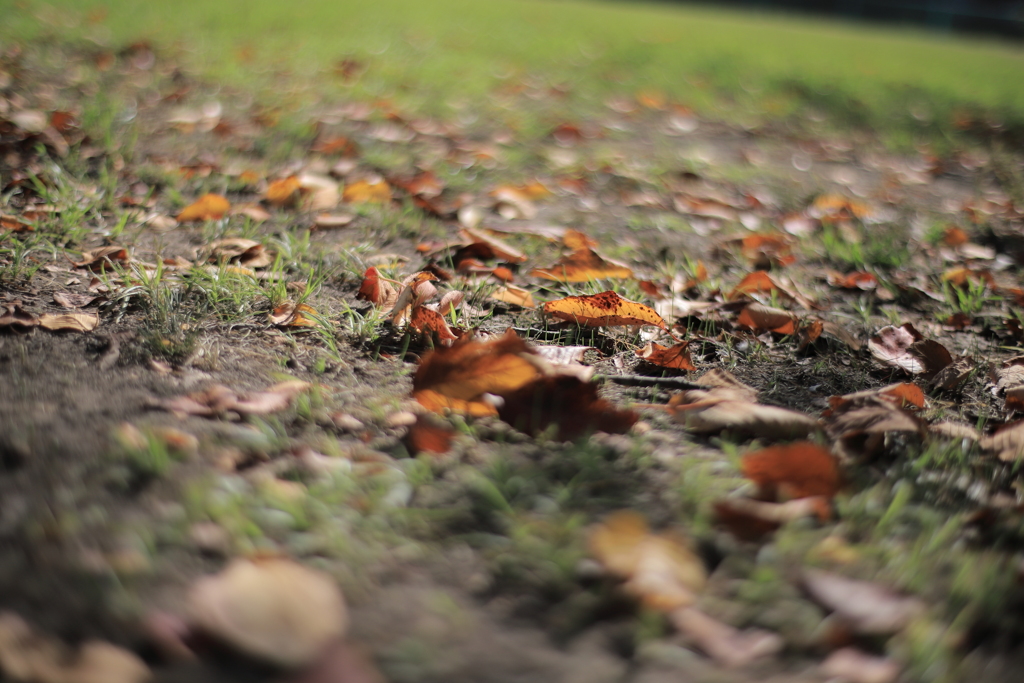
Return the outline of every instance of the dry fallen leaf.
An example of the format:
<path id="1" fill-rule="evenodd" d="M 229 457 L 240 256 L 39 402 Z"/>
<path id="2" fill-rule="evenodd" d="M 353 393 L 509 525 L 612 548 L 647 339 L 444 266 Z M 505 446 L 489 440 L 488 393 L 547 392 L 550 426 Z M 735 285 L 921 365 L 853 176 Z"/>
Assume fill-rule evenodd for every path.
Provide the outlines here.
<path id="1" fill-rule="evenodd" d="M 999 460 L 1006 462 L 1011 462 L 1024 459 L 1024 419 L 1002 426 L 991 435 L 983 437 L 979 443 L 982 449 L 995 453 Z"/>
<path id="2" fill-rule="evenodd" d="M 266 391 L 239 395 L 229 388 L 222 385 L 215 385 L 204 391 L 182 396 L 152 401 L 151 405 L 183 417 L 189 415 L 213 417 L 233 413 L 241 415 L 261 415 L 279 411 L 285 409 L 297 395 L 309 389 L 310 383 L 297 380 L 291 380 L 276 384 Z"/>
<path id="3" fill-rule="evenodd" d="M 751 303 L 743 308 L 737 317 L 736 322 L 757 332 L 768 330 L 779 334 L 790 335 L 796 333 L 796 325 L 797 319 L 796 315 L 784 310 L 767 306 L 757 303 Z"/>
<path id="4" fill-rule="evenodd" d="M 491 299 L 523 308 L 534 308 L 535 304 L 531 293 L 526 289 L 510 284 L 508 284 L 492 292 L 489 297 Z"/>
<path id="5" fill-rule="evenodd" d="M 197 630 L 249 656 L 281 666 L 295 668 L 310 664 L 333 642 L 342 639 L 347 629 L 348 617 L 343 597 L 333 579 L 324 573 L 304 567 L 287 558 L 245 559 L 234 559 L 220 574 L 199 579 L 189 591 L 188 606 L 191 622 Z"/>
<path id="6" fill-rule="evenodd" d="M 690 390 L 674 395 L 667 406 L 676 421 L 682 423 L 688 430 L 702 434 L 712 434 L 727 430 L 744 436 L 756 438 L 794 438 L 805 437 L 818 428 L 818 423 L 807 415 L 791 410 L 756 403 L 756 392 L 750 387 L 741 383 L 730 374 L 721 370 L 714 370 L 704 375 L 698 382 L 714 387 L 710 390 Z"/>
<path id="7" fill-rule="evenodd" d="M 4 305 L 2 314 L 0 314 L 0 328 L 5 327 L 10 327 L 18 329 L 25 329 L 39 325 L 39 320 L 36 316 L 22 308 L 18 303 Z"/>
<path id="8" fill-rule="evenodd" d="M 390 202 L 392 197 L 391 189 L 387 182 L 383 180 L 373 182 L 362 180 L 346 185 L 342 194 L 343 201 L 347 203 L 378 203 L 385 204 Z"/>
<path id="9" fill-rule="evenodd" d="M 221 195 L 209 193 L 202 196 L 198 200 L 181 211 L 175 219 L 180 222 L 191 222 L 213 220 L 218 220 L 224 217 L 231 208 L 230 202 Z"/>
<path id="10" fill-rule="evenodd" d="M 732 300 L 744 295 L 763 293 L 777 293 L 787 299 L 794 298 L 784 289 L 765 271 L 754 271 L 746 276 L 728 295 L 727 299 Z"/>
<path id="11" fill-rule="evenodd" d="M 689 350 L 689 342 L 682 342 L 667 348 L 654 342 L 650 342 L 641 349 L 636 350 L 635 354 L 647 362 L 665 368 L 687 371 L 696 371 L 697 367 L 693 366 Z"/>
<path id="12" fill-rule="evenodd" d="M 86 306 L 96 300 L 97 296 L 64 292 L 57 292 L 52 295 L 55 302 L 64 308 L 71 309 L 81 308 Z"/>
<path id="13" fill-rule="evenodd" d="M 571 321 L 583 326 L 593 327 L 610 326 L 647 325 L 668 329 L 664 321 L 650 306 L 622 298 L 613 291 L 609 290 L 595 295 L 571 296 L 545 303 L 543 309 L 545 314 L 559 320 Z"/>
<path id="14" fill-rule="evenodd" d="M 902 408 L 904 397 L 895 394 L 859 392 L 845 402 L 835 403 L 825 421 L 826 432 L 836 443 L 837 452 L 844 457 L 864 460 L 876 457 L 884 450 L 887 433 L 896 432 L 923 434 L 924 424 L 921 420 Z"/>
<path id="15" fill-rule="evenodd" d="M 413 398 L 430 410 L 440 413 L 446 410 L 471 415 L 497 415 L 496 407 L 484 397 L 488 394 L 503 395 L 515 391 L 541 375 L 534 353 L 510 328 L 502 337 L 486 342 L 477 341 L 468 336 L 456 341 L 451 347 L 437 349 L 424 355 L 413 379 Z"/>
<path id="16" fill-rule="evenodd" d="M 781 497 L 785 499 L 816 497 L 832 498 L 840 488 L 840 476 L 835 458 L 826 450 L 810 442 L 804 441 L 770 447 L 745 454 L 742 460 L 741 468 L 744 476 L 758 484 L 764 497 L 771 500 Z"/>
<path id="17" fill-rule="evenodd" d="M 533 276 L 560 282 L 588 282 L 601 279 L 624 279 L 632 277 L 632 270 L 625 266 L 603 258 L 590 248 L 581 248 L 558 260 L 555 264 L 548 268 L 535 268 L 529 273 Z"/>
<path id="18" fill-rule="evenodd" d="M 813 599 L 824 607 L 831 610 L 858 635 L 889 635 L 902 630 L 910 621 L 924 612 L 924 605 L 915 598 L 900 595 L 876 584 L 850 579 L 833 573 L 807 568 L 803 570 L 802 584 Z"/>
<path id="19" fill-rule="evenodd" d="M 415 456 L 420 453 L 439 454 L 447 453 L 450 449 L 455 432 L 450 426 L 439 424 L 436 420 L 423 415 L 418 415 L 414 424 L 410 426 L 403 442 L 410 454 Z"/>
<path id="20" fill-rule="evenodd" d="M 382 277 L 376 267 L 370 266 L 365 272 L 357 297 L 369 301 L 378 307 L 390 310 L 394 305 L 398 297 L 398 291 L 392 283 Z"/>
<path id="21" fill-rule="evenodd" d="M 295 176 L 288 177 L 276 180 L 270 183 L 265 193 L 264 197 L 269 205 L 281 207 L 294 206 L 298 201 L 299 197 L 300 185 L 299 179 Z"/>
<path id="22" fill-rule="evenodd" d="M 273 256 L 262 244 L 254 240 L 243 238 L 225 238 L 211 243 L 207 248 L 209 255 L 208 260 L 212 263 L 236 263 L 245 268 L 263 268 L 273 263 Z"/>
<path id="23" fill-rule="evenodd" d="M 39 326 L 52 331 L 71 331 L 86 332 L 94 330 L 99 324 L 99 316 L 95 314 L 79 313 L 68 313 L 59 315 L 47 314 L 43 314 L 39 316 L 38 322 Z"/>
<path id="24" fill-rule="evenodd" d="M 463 226 L 460 230 L 460 236 L 472 245 L 479 245 L 485 247 L 488 253 L 477 256 L 486 260 L 495 259 L 510 263 L 521 263 L 527 260 L 526 255 L 497 238 L 490 235 L 481 230 Z"/>
<path id="25" fill-rule="evenodd" d="M 554 439 L 567 440 L 574 439 L 595 431 L 620 434 L 627 432 L 639 418 L 633 411 L 619 409 L 598 396 L 596 385 L 572 375 L 560 375 L 537 378 L 515 390 L 502 395 L 503 401 L 498 408 L 498 415 L 505 421 L 520 431 L 535 436 L 554 427 Z"/>
<path id="26" fill-rule="evenodd" d="M 111 245 L 105 247 L 83 252 L 81 260 L 73 263 L 74 267 L 82 267 L 97 271 L 102 271 L 115 265 L 123 266 L 127 264 L 129 260 L 129 255 L 127 249 L 119 246 Z"/>
<path id="27" fill-rule="evenodd" d="M 284 302 L 276 307 L 268 314 L 268 318 L 271 323 L 280 327 L 302 328 L 307 327 L 316 327 L 318 323 L 312 316 L 318 316 L 317 311 L 306 304 L 290 302 Z"/>
<path id="28" fill-rule="evenodd" d="M 458 339 L 441 314 L 427 307 L 421 305 L 413 307 L 408 323 L 409 327 L 426 336 L 436 340 L 441 345 L 446 346 Z"/>
<path id="29" fill-rule="evenodd" d="M 643 516 L 633 511 L 623 510 L 611 514 L 602 522 L 593 527 L 588 537 L 588 547 L 592 555 L 611 574 L 626 581 L 624 587 L 628 593 L 639 599 L 649 608 L 667 612 L 691 605 L 704 587 L 707 578 L 704 564 L 687 546 L 684 540 L 671 533 L 655 534 L 651 532 Z"/>
<path id="30" fill-rule="evenodd" d="M 785 644 L 780 635 L 757 629 L 740 631 L 709 616 L 693 607 L 684 607 L 670 612 L 669 619 L 678 631 L 694 642 L 697 646 L 716 661 L 727 667 L 737 668 L 745 666 L 759 659 L 777 654 Z"/>
<path id="31" fill-rule="evenodd" d="M 739 539 L 749 541 L 758 541 L 788 522 L 798 519 L 815 516 L 820 519 L 831 515 L 831 509 L 828 499 L 821 497 L 798 498 L 780 503 L 737 497 L 715 501 L 714 506 L 717 521 Z"/>
<path id="32" fill-rule="evenodd" d="M 876 358 L 888 365 L 900 368 L 910 373 L 931 377 L 953 362 L 948 350 L 936 341 L 924 339 L 911 323 L 906 323 L 899 327 L 886 326 L 868 341 L 868 349 Z"/>

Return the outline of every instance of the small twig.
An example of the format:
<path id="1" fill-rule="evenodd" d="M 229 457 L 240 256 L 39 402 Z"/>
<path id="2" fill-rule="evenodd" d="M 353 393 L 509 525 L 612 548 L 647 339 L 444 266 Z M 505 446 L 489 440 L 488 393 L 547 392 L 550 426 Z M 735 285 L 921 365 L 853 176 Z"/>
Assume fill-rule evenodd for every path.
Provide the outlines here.
<path id="1" fill-rule="evenodd" d="M 677 378 L 663 378 L 638 375 L 595 375 L 594 381 L 601 382 L 609 382 L 627 386 L 650 387 L 658 387 L 685 390 L 708 390 L 712 387 Z"/>

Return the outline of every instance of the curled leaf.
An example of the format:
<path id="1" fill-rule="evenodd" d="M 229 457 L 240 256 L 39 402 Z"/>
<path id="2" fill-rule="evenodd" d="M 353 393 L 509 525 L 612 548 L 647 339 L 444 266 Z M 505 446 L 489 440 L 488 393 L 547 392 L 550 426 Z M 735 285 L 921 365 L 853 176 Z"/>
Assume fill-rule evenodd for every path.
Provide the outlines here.
<path id="1" fill-rule="evenodd" d="M 686 371 L 697 371 L 692 362 L 688 348 L 690 342 L 682 342 L 667 348 L 654 342 L 650 342 L 641 349 L 635 351 L 636 355 L 648 362 L 661 367 Z"/>
<path id="2" fill-rule="evenodd" d="M 649 306 L 622 298 L 613 291 L 609 290 L 595 295 L 571 296 L 545 303 L 543 309 L 545 314 L 559 320 L 570 321 L 588 327 L 639 325 L 647 325 L 667 329 L 664 320 Z"/>
<path id="3" fill-rule="evenodd" d="M 496 415 L 497 411 L 492 403 L 486 400 L 486 394 L 505 395 L 527 384 L 541 375 L 537 362 L 530 357 L 535 355 L 525 342 L 510 329 L 502 337 L 486 342 L 479 342 L 467 336 L 457 341 L 450 347 L 437 349 L 424 355 L 413 379 L 413 398 L 430 410 L 440 413 L 446 410 L 469 415 Z"/>
<path id="4" fill-rule="evenodd" d="M 293 302 L 285 302 L 274 308 L 268 316 L 270 322 L 280 327 L 290 327 L 294 328 L 313 327 L 317 327 L 317 321 L 309 316 L 314 316 L 318 315 L 317 311 L 311 307 L 305 304 L 296 304 Z"/>

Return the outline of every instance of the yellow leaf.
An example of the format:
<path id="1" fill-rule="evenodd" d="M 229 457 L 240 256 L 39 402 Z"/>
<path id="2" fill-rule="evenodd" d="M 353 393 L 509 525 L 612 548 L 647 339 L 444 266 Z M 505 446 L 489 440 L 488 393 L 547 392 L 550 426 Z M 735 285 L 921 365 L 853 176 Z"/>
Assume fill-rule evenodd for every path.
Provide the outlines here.
<path id="1" fill-rule="evenodd" d="M 377 182 L 360 181 L 347 185 L 343 192 L 343 201 L 347 203 L 387 203 L 391 201 L 392 196 L 390 187 L 386 181 L 381 180 Z"/>
<path id="2" fill-rule="evenodd" d="M 229 201 L 221 195 L 209 193 L 201 197 L 178 214 L 177 218 L 178 222 L 190 222 L 212 220 L 219 220 L 230 211 L 231 205 Z"/>
<path id="3" fill-rule="evenodd" d="M 607 291 L 588 296 L 571 296 L 544 303 L 544 313 L 559 320 L 572 321 L 584 326 L 595 327 L 605 326 L 646 325 L 667 329 L 665 322 L 653 309 L 643 304 L 624 299 L 613 291 Z"/>

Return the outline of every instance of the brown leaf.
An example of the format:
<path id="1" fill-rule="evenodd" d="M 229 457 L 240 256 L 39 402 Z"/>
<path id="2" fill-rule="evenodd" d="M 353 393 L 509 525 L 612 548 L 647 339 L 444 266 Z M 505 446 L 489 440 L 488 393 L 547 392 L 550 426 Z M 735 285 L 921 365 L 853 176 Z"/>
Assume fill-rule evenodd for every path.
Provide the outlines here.
<path id="1" fill-rule="evenodd" d="M 548 268 L 535 268 L 529 273 L 533 276 L 560 282 L 588 282 L 601 279 L 624 279 L 632 277 L 632 270 L 621 264 L 605 259 L 590 248 L 581 248 L 560 259 L 552 266 Z"/>
<path id="2" fill-rule="evenodd" d="M 305 304 L 296 304 L 293 302 L 286 302 L 277 306 L 268 314 L 268 318 L 271 323 L 280 327 L 304 328 L 317 326 L 317 321 L 309 316 L 317 316 L 318 314 L 316 310 Z"/>
<path id="3" fill-rule="evenodd" d="M 5 305 L 3 314 L 0 317 L 0 327 L 10 327 L 14 328 L 25 329 L 39 325 L 39 320 L 36 316 L 22 308 L 18 303 Z"/>
<path id="4" fill-rule="evenodd" d="M 200 578 L 189 591 L 188 606 L 191 621 L 198 631 L 227 645 L 246 655 L 284 667 L 297 668 L 314 662 L 329 644 L 342 638 L 347 630 L 348 619 L 343 597 L 333 579 L 325 573 L 307 568 L 286 558 L 244 559 L 234 559 L 220 574 Z"/>
<path id="5" fill-rule="evenodd" d="M 975 365 L 972 359 L 967 357 L 960 357 L 944 367 L 936 373 L 929 383 L 929 388 L 933 390 L 943 391 L 954 390 L 961 384 L 968 379 L 975 369 Z M 1010 393 L 1008 391 L 1007 396 L 1009 404 Z"/>
<path id="6" fill-rule="evenodd" d="M 754 271 L 743 278 L 739 284 L 728 294 L 727 299 L 732 300 L 748 294 L 769 293 L 778 293 L 787 298 L 792 298 L 779 284 L 775 282 L 767 272 L 763 271 Z"/>
<path id="7" fill-rule="evenodd" d="M 375 203 L 386 204 L 390 202 L 392 197 L 391 189 L 387 182 L 383 180 L 373 182 L 362 180 L 346 185 L 342 194 L 343 201 L 347 203 Z"/>
<path id="8" fill-rule="evenodd" d="M 628 593 L 639 599 L 649 608 L 661 611 L 670 611 L 692 604 L 705 585 L 707 577 L 703 563 L 687 546 L 684 540 L 673 534 L 652 534 L 643 515 L 627 510 L 621 510 L 611 514 L 592 528 L 588 538 L 588 547 L 591 555 L 613 575 L 626 581 L 624 587 Z"/>
<path id="9" fill-rule="evenodd" d="M 595 431 L 620 434 L 628 431 L 639 418 L 633 411 L 618 409 L 606 400 L 599 398 L 596 385 L 583 381 L 575 376 L 560 375 L 551 377 L 539 377 L 517 389 L 502 395 L 504 400 L 497 410 L 500 418 L 519 430 L 532 436 L 547 432 L 548 428 L 554 428 L 554 438 L 558 440 L 571 440 Z"/>
<path id="10" fill-rule="evenodd" d="M 827 520 L 831 513 L 831 507 L 827 499 L 823 497 L 799 498 L 780 503 L 736 497 L 715 501 L 714 506 L 717 521 L 736 537 L 746 541 L 758 541 L 788 522 L 812 516 Z"/>
<path id="11" fill-rule="evenodd" d="M 510 329 L 502 337 L 486 342 L 478 342 L 468 336 L 458 340 L 450 347 L 436 349 L 424 355 L 413 379 L 413 398 L 430 410 L 441 413 L 446 410 L 469 415 L 497 415 L 497 410 L 485 398 L 485 394 L 505 395 L 529 383 L 541 375 L 536 362 L 530 357 L 535 355 L 525 342 Z"/>
<path id="12" fill-rule="evenodd" d="M 236 263 L 246 268 L 262 268 L 273 264 L 273 257 L 263 244 L 253 240 L 244 238 L 225 238 L 211 243 L 207 248 L 209 255 L 208 260 L 213 263 Z"/>
<path id="13" fill-rule="evenodd" d="M 609 290 L 598 294 L 586 296 L 571 296 L 545 303 L 543 309 L 545 314 L 559 320 L 571 321 L 583 326 L 593 327 L 608 326 L 647 325 L 667 329 L 665 322 L 653 309 L 643 304 L 624 299 L 613 291 Z"/>
<path id="14" fill-rule="evenodd" d="M 807 568 L 803 570 L 802 584 L 812 598 L 824 607 L 831 610 L 856 633 L 862 635 L 888 635 L 900 631 L 916 617 L 924 612 L 924 605 L 917 599 L 900 595 L 874 583 L 854 580 L 833 573 Z"/>
<path id="15" fill-rule="evenodd" d="M 767 268 L 773 266 L 783 266 L 792 264 L 796 260 L 792 253 L 792 238 L 787 234 L 775 232 L 773 233 L 760 233 L 748 235 L 740 240 L 741 248 L 744 257 L 757 267 Z"/>
<path id="16" fill-rule="evenodd" d="M 98 297 L 90 295 L 70 293 L 66 292 L 57 292 L 53 294 L 53 300 L 58 304 L 65 308 L 70 309 L 82 308 L 95 301 Z"/>
<path id="17" fill-rule="evenodd" d="M 409 429 L 404 439 L 404 443 L 410 454 L 415 456 L 420 453 L 426 453 L 438 455 L 446 453 L 450 450 L 455 431 L 447 425 L 440 425 L 435 421 L 423 415 L 418 415 L 414 424 Z"/>
<path id="18" fill-rule="evenodd" d="M 827 281 L 831 286 L 843 289 L 868 291 L 875 289 L 878 283 L 876 276 L 870 273 L 862 271 L 856 271 L 845 275 L 837 272 L 830 271 L 827 276 Z"/>
<path id="19" fill-rule="evenodd" d="M 900 368 L 912 374 L 918 374 L 929 377 L 935 374 L 952 362 L 952 357 L 943 345 L 931 340 L 925 340 L 910 322 L 898 327 L 888 326 L 882 329 L 868 341 L 868 349 L 876 358 L 888 365 Z"/>
<path id="20" fill-rule="evenodd" d="M 720 664 L 734 668 L 743 667 L 759 659 L 775 655 L 781 651 L 785 643 L 779 635 L 766 631 L 755 629 L 741 631 L 716 620 L 692 606 L 671 611 L 668 617 L 677 630 L 696 643 L 698 647 Z"/>
<path id="21" fill-rule="evenodd" d="M 692 390 L 674 395 L 667 406 L 675 419 L 691 431 L 703 434 L 711 434 L 728 430 L 744 436 L 758 438 L 794 438 L 805 437 L 818 428 L 817 422 L 808 416 L 795 411 L 756 403 L 756 392 L 750 387 L 739 382 L 730 373 L 716 369 L 705 374 L 698 382 L 715 388 L 708 390 Z"/>
<path id="22" fill-rule="evenodd" d="M 489 260 L 496 259 L 510 263 L 522 263 L 528 258 L 520 251 L 513 248 L 497 238 L 489 235 L 483 231 L 463 226 L 460 230 L 460 236 L 468 242 L 472 244 L 482 245 L 486 247 L 486 253 L 478 257 Z"/>
<path id="23" fill-rule="evenodd" d="M 32 224 L 24 221 L 15 216 L 9 215 L 4 215 L 0 214 L 0 229 L 12 232 L 13 233 L 30 232 L 34 230 Z"/>
<path id="24" fill-rule="evenodd" d="M 270 183 L 264 195 L 264 199 L 272 206 L 282 207 L 295 206 L 299 198 L 300 182 L 296 176 L 290 176 L 288 177 L 276 180 Z"/>
<path id="25" fill-rule="evenodd" d="M 764 497 L 772 501 L 779 496 L 785 499 L 816 497 L 832 498 L 840 488 L 840 476 L 835 458 L 826 450 L 810 442 L 805 441 L 771 447 L 745 454 L 742 460 L 741 468 L 744 476 L 758 484 Z"/>
<path id="26" fill-rule="evenodd" d="M 790 335 L 795 334 L 797 317 L 790 312 L 756 303 L 751 303 L 743 308 L 736 320 L 738 324 L 748 327 L 756 331 L 771 331 L 779 334 Z"/>
<path id="27" fill-rule="evenodd" d="M 686 371 L 697 371 L 692 362 L 688 348 L 690 342 L 682 342 L 667 348 L 654 342 L 649 342 L 644 348 L 635 351 L 636 355 L 648 362 L 661 367 Z"/>
<path id="28" fill-rule="evenodd" d="M 224 196 L 212 193 L 201 196 L 198 200 L 181 211 L 176 218 L 180 222 L 192 222 L 212 220 L 218 220 L 224 217 L 230 210 L 231 204 Z"/>
<path id="29" fill-rule="evenodd" d="M 95 314 L 77 313 L 69 313 L 60 315 L 46 314 L 39 315 L 39 325 L 46 329 L 54 331 L 67 331 L 88 332 L 94 330 L 99 324 L 99 316 Z"/>
<path id="30" fill-rule="evenodd" d="M 1003 425 L 991 435 L 983 437 L 979 443 L 982 449 L 994 453 L 1000 461 L 1011 462 L 1024 458 L 1024 420 Z"/>
<path id="31" fill-rule="evenodd" d="M 837 442 L 837 446 L 841 455 L 863 459 L 873 458 L 881 453 L 885 445 L 885 435 L 889 432 L 901 432 L 923 434 L 924 422 L 900 407 L 900 400 L 884 394 L 872 396 L 862 396 L 835 406 L 825 422 L 826 433 Z"/>
<path id="32" fill-rule="evenodd" d="M 83 267 L 100 271 L 104 270 L 109 266 L 113 266 L 115 263 L 122 266 L 128 263 L 129 257 L 127 250 L 123 247 L 111 245 L 93 250 L 83 252 L 81 261 L 72 263 L 77 267 Z"/>
<path id="33" fill-rule="evenodd" d="M 825 416 L 831 415 L 834 411 L 851 402 L 862 402 L 877 397 L 893 401 L 897 407 L 904 409 L 908 408 L 921 409 L 925 407 L 926 399 L 923 391 L 916 385 L 909 383 L 898 383 L 875 389 L 871 389 L 840 396 L 829 397 L 830 410 L 824 412 Z"/>

